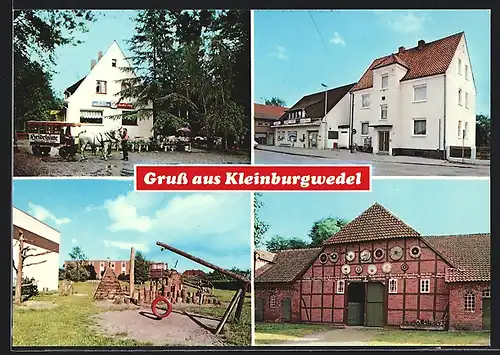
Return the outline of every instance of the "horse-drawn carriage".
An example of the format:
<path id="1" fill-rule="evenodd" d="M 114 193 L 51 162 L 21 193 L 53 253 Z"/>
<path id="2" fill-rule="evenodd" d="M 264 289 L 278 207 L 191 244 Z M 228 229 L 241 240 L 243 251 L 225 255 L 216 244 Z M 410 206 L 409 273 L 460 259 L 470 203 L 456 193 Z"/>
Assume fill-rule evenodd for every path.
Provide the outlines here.
<path id="1" fill-rule="evenodd" d="M 76 147 L 74 138 L 71 133 L 71 127 L 78 127 L 82 125 L 79 123 L 73 123 L 58 121 L 28 121 L 27 126 L 29 143 L 31 147 L 33 154 L 37 156 L 44 155 L 48 155 L 53 147 L 59 147 L 59 154 L 64 158 L 65 158 L 76 153 Z"/>

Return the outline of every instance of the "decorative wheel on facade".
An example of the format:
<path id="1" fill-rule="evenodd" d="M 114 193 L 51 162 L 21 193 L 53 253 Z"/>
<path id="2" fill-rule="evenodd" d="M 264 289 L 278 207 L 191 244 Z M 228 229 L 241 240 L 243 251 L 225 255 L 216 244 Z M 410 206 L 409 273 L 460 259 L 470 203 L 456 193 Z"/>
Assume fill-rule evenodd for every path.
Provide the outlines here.
<path id="1" fill-rule="evenodd" d="M 360 258 L 361 262 L 370 262 L 371 260 L 371 252 L 368 250 L 363 250 L 360 254 Z"/>
<path id="2" fill-rule="evenodd" d="M 153 314 L 158 318 L 161 319 L 165 318 L 170 315 L 173 309 L 172 303 L 166 298 L 162 296 L 159 297 L 155 299 L 154 299 L 151 305 L 151 309 Z"/>
<path id="3" fill-rule="evenodd" d="M 393 260 L 400 260 L 403 256 L 403 249 L 399 246 L 394 246 L 394 247 L 390 249 L 390 258 Z"/>
<path id="4" fill-rule="evenodd" d="M 401 265 L 401 270 L 405 272 L 407 271 L 409 267 L 408 264 L 404 263 Z"/>
<path id="5" fill-rule="evenodd" d="M 369 264 L 367 271 L 369 275 L 373 275 L 376 274 L 377 270 L 377 269 L 376 265 L 372 265 L 374 264 L 370 265 Z"/>
<path id="6" fill-rule="evenodd" d="M 353 251 L 348 251 L 345 255 L 345 257 L 346 261 L 351 262 L 355 259 L 355 252 Z"/>
<path id="7" fill-rule="evenodd" d="M 349 274 L 351 269 L 349 265 L 346 264 L 342 266 L 341 270 L 343 274 L 347 275 Z"/>
<path id="8" fill-rule="evenodd" d="M 410 248 L 410 256 L 414 258 L 418 258 L 421 254 L 421 248 L 418 246 L 414 246 Z"/>
<path id="9" fill-rule="evenodd" d="M 320 263 L 325 264 L 327 262 L 328 258 L 328 256 L 324 253 L 322 253 L 319 258 Z"/>
<path id="10" fill-rule="evenodd" d="M 355 268 L 356 275 L 357 274 L 361 274 L 363 270 L 363 267 L 361 265 L 357 265 Z"/>
<path id="11" fill-rule="evenodd" d="M 382 265 L 382 271 L 385 273 L 390 273 L 392 269 L 392 264 L 388 262 L 387 262 Z"/>
<path id="12" fill-rule="evenodd" d="M 376 260 L 380 260 L 384 257 L 385 253 L 384 249 L 378 248 L 374 251 L 374 257 Z"/>
<path id="13" fill-rule="evenodd" d="M 330 255 L 330 260 L 332 263 L 336 263 L 339 259 L 339 254 L 336 252 L 332 252 Z"/>

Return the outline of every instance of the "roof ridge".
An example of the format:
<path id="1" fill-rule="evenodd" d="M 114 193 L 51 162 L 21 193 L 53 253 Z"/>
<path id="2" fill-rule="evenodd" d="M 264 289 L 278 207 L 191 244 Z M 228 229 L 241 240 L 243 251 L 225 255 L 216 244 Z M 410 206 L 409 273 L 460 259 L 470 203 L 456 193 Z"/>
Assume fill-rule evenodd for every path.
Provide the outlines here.
<path id="1" fill-rule="evenodd" d="M 286 249 L 276 252 L 277 254 L 279 253 L 291 251 L 297 251 L 302 250 L 300 251 L 307 250 L 317 250 L 322 249 L 322 247 L 318 247 L 310 248 L 312 247 L 307 247 L 305 248 L 298 248 Z"/>
<path id="2" fill-rule="evenodd" d="M 423 238 L 430 238 L 449 237 L 469 236 L 491 236 L 491 232 L 486 232 L 482 233 L 471 233 L 451 234 L 440 234 L 426 235 L 422 235 Z"/>

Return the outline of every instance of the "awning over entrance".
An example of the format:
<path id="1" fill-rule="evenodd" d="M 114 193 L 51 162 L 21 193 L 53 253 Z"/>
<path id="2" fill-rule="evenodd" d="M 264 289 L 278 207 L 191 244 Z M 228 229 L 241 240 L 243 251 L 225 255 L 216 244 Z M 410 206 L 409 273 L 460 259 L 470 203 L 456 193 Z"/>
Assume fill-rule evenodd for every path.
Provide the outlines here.
<path id="1" fill-rule="evenodd" d="M 338 125 L 338 128 L 341 129 L 349 128 L 351 126 L 347 125 Z"/>
<path id="2" fill-rule="evenodd" d="M 378 128 L 391 128 L 394 126 L 391 124 L 370 124 L 369 127 Z"/>

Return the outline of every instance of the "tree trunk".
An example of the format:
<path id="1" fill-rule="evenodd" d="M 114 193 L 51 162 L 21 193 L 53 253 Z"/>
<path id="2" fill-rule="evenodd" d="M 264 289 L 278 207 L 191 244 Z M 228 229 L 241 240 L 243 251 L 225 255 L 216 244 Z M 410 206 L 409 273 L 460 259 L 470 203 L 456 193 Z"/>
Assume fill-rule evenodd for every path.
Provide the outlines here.
<path id="1" fill-rule="evenodd" d="M 22 254 L 24 247 L 24 237 L 22 232 L 20 232 L 19 239 L 19 247 L 18 258 L 17 275 L 16 282 L 15 297 L 15 301 L 14 299 L 15 304 L 20 305 L 21 303 L 22 284 L 23 280 L 22 274 L 23 270 L 23 254 Z"/>
<path id="2" fill-rule="evenodd" d="M 129 296 L 133 298 L 134 294 L 134 286 L 135 278 L 134 274 L 135 262 L 135 248 L 132 247 L 131 249 L 130 258 L 130 265 L 129 276 L 130 290 L 130 294 Z"/>

